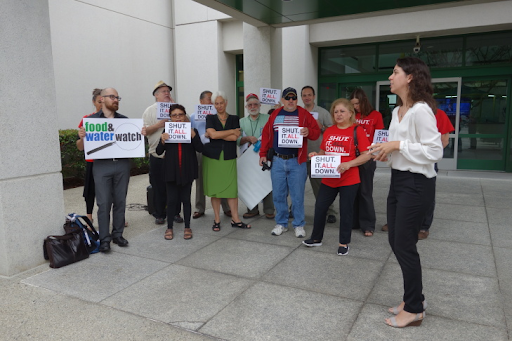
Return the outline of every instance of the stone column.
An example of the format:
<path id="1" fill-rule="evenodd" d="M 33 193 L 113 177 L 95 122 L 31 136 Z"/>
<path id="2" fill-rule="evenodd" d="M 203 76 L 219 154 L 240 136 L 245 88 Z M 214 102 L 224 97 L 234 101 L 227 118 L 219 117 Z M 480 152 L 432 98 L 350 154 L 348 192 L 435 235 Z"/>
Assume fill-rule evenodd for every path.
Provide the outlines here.
<path id="1" fill-rule="evenodd" d="M 63 234 L 64 210 L 61 165 L 58 134 L 55 87 L 53 68 L 48 0 L 1 0 L 0 25 L 0 118 L 0 276 L 11 276 L 44 263 L 42 244 L 45 237 L 50 234 Z"/>

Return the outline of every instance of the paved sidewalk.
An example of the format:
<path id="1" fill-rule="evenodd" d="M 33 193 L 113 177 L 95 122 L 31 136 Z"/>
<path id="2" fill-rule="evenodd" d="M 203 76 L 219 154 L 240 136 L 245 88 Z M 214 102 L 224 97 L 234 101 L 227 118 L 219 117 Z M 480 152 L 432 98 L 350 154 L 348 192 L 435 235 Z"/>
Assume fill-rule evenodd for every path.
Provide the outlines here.
<path id="1" fill-rule="evenodd" d="M 429 303 L 426 320 L 419 328 L 394 329 L 384 324 L 387 308 L 400 302 L 402 290 L 401 272 L 387 242 L 387 234 L 379 230 L 385 222 L 385 201 L 389 184 L 389 169 L 377 169 L 374 196 L 377 213 L 377 232 L 369 239 L 354 230 L 349 256 L 336 256 L 338 224 L 327 224 L 323 247 L 305 248 L 291 230 L 278 237 L 269 234 L 275 223 L 261 216 L 251 220 L 252 230 L 231 229 L 228 217 L 223 217 L 221 232 L 212 232 L 213 213 L 210 206 L 205 217 L 192 221 L 193 240 L 184 241 L 182 224 L 175 225 L 175 239 L 167 242 L 163 237 L 165 226 L 155 225 L 153 218 L 140 208 L 146 201 L 147 175 L 132 177 L 129 187 L 126 236 L 130 243 L 128 248 L 120 248 L 113 244 L 111 254 L 97 254 L 84 261 L 59 269 L 50 269 L 47 264 L 11 278 L 0 278 L 0 340 L 11 340 L 288 340 L 512 340 L 512 174 L 481 172 L 440 172 L 437 182 L 437 205 L 430 237 L 418 243 L 423 267 L 424 291 Z M 85 210 L 80 188 L 65 191 L 66 211 L 79 213 Z M 306 229 L 309 238 L 312 228 L 314 200 L 308 181 L 306 192 Z M 241 203 L 240 214 L 246 210 Z"/>

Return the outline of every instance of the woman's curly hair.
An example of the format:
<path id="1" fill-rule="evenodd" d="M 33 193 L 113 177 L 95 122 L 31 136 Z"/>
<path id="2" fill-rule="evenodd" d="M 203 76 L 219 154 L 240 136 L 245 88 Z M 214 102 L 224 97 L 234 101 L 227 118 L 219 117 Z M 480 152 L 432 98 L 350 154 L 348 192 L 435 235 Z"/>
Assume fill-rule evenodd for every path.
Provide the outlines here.
<path id="1" fill-rule="evenodd" d="M 402 68 L 406 75 L 412 75 L 412 79 L 409 85 L 409 97 L 412 101 L 413 104 L 422 101 L 428 104 L 434 114 L 437 109 L 436 102 L 433 96 L 433 87 L 432 87 L 430 71 L 428 67 L 421 59 L 413 57 L 405 57 L 397 59 L 396 65 Z"/>

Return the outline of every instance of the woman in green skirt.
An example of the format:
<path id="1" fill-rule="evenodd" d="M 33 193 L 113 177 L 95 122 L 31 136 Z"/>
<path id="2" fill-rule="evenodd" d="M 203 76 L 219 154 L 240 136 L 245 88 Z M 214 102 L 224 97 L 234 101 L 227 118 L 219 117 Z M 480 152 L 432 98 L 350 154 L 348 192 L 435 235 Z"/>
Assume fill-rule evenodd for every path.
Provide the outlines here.
<path id="1" fill-rule="evenodd" d="M 210 139 L 210 142 L 204 145 L 202 167 L 203 165 L 203 183 L 205 195 L 211 197 L 211 201 L 215 216 L 214 223 L 212 227 L 213 231 L 220 231 L 220 208 L 221 198 L 227 198 L 228 203 L 232 214 L 231 226 L 246 229 L 251 227 L 240 220 L 238 213 L 237 163 L 236 139 L 241 135 L 238 116 L 230 115 L 225 111 L 228 103 L 225 93 L 221 91 L 217 91 L 212 96 L 212 101 L 217 111 L 217 115 L 208 115 L 206 119 L 206 132 L 205 136 Z"/>

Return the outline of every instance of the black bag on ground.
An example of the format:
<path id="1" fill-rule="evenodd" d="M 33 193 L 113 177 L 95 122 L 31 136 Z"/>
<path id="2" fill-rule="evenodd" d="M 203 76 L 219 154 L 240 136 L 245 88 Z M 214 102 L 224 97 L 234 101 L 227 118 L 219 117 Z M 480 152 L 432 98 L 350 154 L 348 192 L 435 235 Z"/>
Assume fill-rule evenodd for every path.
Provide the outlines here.
<path id="1" fill-rule="evenodd" d="M 82 230 L 61 236 L 49 236 L 45 239 L 43 244 L 44 258 L 50 261 L 50 267 L 57 268 L 80 261 L 89 257 L 89 253 L 84 243 Z"/>
<path id="2" fill-rule="evenodd" d="M 154 191 L 151 185 L 150 184 L 147 188 L 147 209 L 149 214 L 151 215 L 155 212 L 154 203 Z"/>
<path id="3" fill-rule="evenodd" d="M 89 253 L 91 254 L 99 252 L 99 235 L 89 218 L 86 216 L 82 216 L 72 213 L 66 217 L 66 221 L 63 227 L 67 235 L 68 234 L 78 232 L 83 232 L 83 237 L 84 243 Z M 84 222 L 80 221 L 83 220 Z"/>

